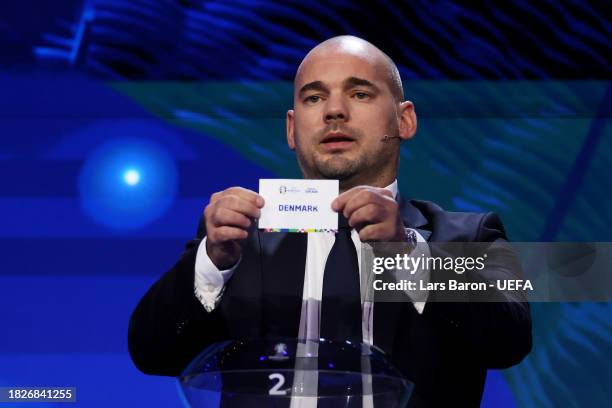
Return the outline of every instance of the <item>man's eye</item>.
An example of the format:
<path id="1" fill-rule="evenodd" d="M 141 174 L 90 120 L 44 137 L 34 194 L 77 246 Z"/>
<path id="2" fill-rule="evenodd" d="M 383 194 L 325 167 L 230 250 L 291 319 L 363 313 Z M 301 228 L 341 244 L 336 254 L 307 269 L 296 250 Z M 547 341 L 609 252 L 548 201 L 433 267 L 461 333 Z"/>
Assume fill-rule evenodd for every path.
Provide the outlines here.
<path id="1" fill-rule="evenodd" d="M 369 98 L 369 94 L 362 92 L 357 92 L 354 94 L 355 98 L 363 100 Z"/>
<path id="2" fill-rule="evenodd" d="M 306 102 L 313 103 L 315 103 L 319 101 L 320 99 L 320 97 L 316 95 L 311 95 L 306 98 Z"/>

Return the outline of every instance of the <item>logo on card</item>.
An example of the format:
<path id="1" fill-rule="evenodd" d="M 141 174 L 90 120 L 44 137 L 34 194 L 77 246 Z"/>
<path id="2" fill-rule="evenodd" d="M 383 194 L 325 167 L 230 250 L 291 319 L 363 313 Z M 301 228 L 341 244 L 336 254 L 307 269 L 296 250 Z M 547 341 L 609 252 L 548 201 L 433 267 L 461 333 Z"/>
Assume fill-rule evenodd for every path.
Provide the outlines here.
<path id="1" fill-rule="evenodd" d="M 288 187 L 284 185 L 280 185 L 282 186 L 279 186 L 279 192 L 280 194 L 293 193 L 299 193 L 300 191 L 300 189 L 295 187 Z"/>

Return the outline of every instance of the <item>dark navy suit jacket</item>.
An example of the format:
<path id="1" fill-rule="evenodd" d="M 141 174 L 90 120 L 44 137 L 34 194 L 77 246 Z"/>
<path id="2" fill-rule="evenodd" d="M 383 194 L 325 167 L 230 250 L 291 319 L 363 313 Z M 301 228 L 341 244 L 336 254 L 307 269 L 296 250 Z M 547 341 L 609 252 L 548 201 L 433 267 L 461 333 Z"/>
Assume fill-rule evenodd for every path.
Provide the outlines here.
<path id="1" fill-rule="evenodd" d="M 196 238 L 189 242 L 179 261 L 151 287 L 139 303 L 130 319 L 128 340 L 131 357 L 138 368 L 148 374 L 176 376 L 209 344 L 222 340 L 261 337 L 297 337 L 302 301 L 307 240 L 306 234 L 255 232 L 247 241 L 240 264 L 226 285 L 225 291 L 217 308 L 209 314 L 194 295 L 194 267 L 197 248 L 206 233 L 202 219 Z M 468 303 L 428 302 L 422 315 L 418 314 L 411 303 L 377 303 L 374 308 L 374 344 L 383 350 L 408 379 L 415 383 L 416 400 L 423 406 L 445 407 L 478 406 L 481 399 L 487 368 L 505 368 L 520 362 L 531 350 L 531 322 L 529 306 L 526 302 L 509 300 L 504 302 L 486 303 Z M 399 204 L 405 226 L 415 228 L 430 242 L 490 242 L 507 240 L 500 219 L 494 214 L 446 212 L 432 202 L 400 199 Z M 518 278 L 509 274 L 507 278 Z"/>

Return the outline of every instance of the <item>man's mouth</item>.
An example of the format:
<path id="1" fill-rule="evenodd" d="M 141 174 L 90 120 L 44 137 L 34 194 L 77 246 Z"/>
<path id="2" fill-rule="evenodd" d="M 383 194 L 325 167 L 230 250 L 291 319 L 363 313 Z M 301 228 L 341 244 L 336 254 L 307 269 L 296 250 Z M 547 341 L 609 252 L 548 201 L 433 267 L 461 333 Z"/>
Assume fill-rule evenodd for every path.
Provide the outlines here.
<path id="1" fill-rule="evenodd" d="M 327 151 L 333 151 L 344 150 L 349 148 L 356 142 L 353 138 L 345 134 L 341 133 L 329 133 L 321 142 L 321 143 Z"/>

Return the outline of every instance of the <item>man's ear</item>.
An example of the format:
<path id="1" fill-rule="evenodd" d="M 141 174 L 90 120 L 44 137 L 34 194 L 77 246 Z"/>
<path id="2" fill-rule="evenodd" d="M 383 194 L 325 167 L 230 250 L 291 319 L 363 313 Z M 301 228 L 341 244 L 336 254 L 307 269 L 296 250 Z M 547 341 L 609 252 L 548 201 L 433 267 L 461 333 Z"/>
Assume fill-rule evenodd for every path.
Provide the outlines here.
<path id="1" fill-rule="evenodd" d="M 399 135 L 402 140 L 406 140 L 411 139 L 415 135 L 417 128 L 417 119 L 416 114 L 413 103 L 410 101 L 405 101 L 400 103 L 399 110 L 399 122 Z"/>
<path id="2" fill-rule="evenodd" d="M 286 129 L 287 143 L 289 147 L 291 150 L 295 150 L 294 129 L 294 112 L 293 110 L 289 110 L 287 111 L 286 120 Z"/>

